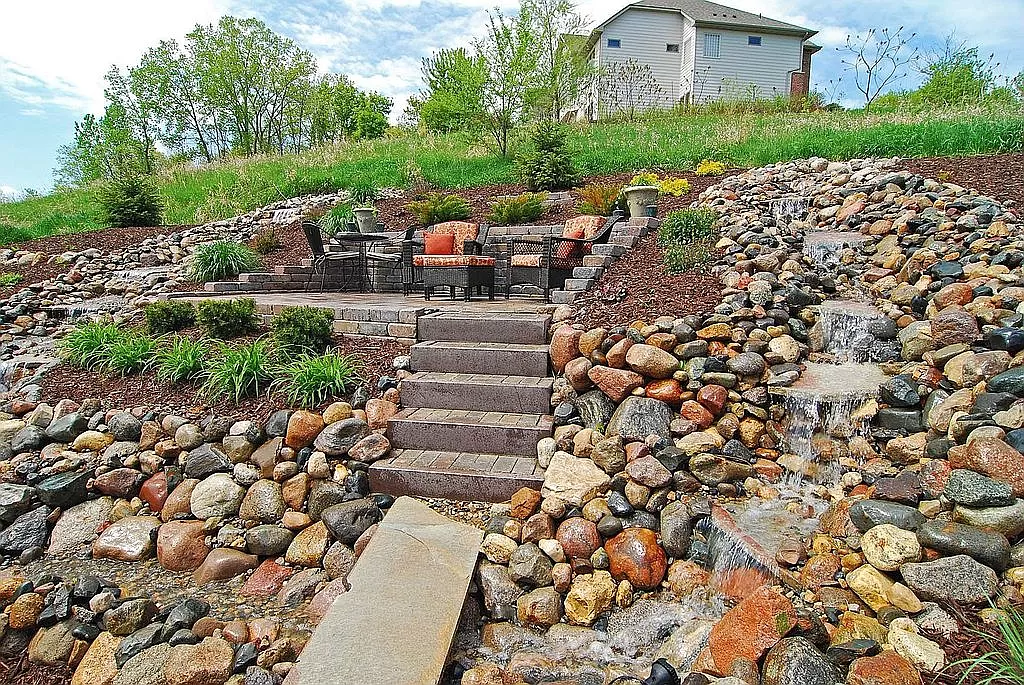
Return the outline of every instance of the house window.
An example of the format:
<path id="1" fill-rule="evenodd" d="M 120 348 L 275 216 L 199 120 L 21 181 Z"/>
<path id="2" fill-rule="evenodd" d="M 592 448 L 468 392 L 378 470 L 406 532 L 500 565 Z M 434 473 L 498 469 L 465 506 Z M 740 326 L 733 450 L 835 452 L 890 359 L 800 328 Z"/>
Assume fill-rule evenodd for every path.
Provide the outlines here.
<path id="1" fill-rule="evenodd" d="M 753 46 L 762 46 L 762 36 L 748 36 L 748 45 Z"/>
<path id="2" fill-rule="evenodd" d="M 621 39 L 608 39 L 607 43 L 607 47 L 612 48 L 621 48 Z"/>
<path id="3" fill-rule="evenodd" d="M 707 58 L 720 58 L 720 52 L 721 34 L 705 34 L 704 51 L 704 56 Z"/>
<path id="4" fill-rule="evenodd" d="M 680 48 L 679 44 L 666 44 L 666 52 L 673 53 L 679 53 Z"/>

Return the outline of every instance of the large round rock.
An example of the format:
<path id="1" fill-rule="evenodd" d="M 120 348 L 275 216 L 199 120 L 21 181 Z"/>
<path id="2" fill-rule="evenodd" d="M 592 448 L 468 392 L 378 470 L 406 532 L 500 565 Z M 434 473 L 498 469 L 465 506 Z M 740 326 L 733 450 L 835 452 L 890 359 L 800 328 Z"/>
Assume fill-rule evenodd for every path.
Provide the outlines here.
<path id="1" fill-rule="evenodd" d="M 368 528 L 381 520 L 382 514 L 375 502 L 371 499 L 366 498 L 341 503 L 329 507 L 323 511 L 321 519 L 335 539 L 345 544 L 352 545 Z"/>
<path id="2" fill-rule="evenodd" d="M 673 416 L 671 408 L 665 403 L 655 399 L 638 397 L 627 397 L 612 415 L 608 425 L 607 436 L 619 435 L 626 442 L 645 440 L 650 435 L 656 435 L 667 439 L 671 437 L 670 426 Z"/>
<path id="3" fill-rule="evenodd" d="M 609 558 L 609 570 L 617 581 L 627 580 L 636 588 L 644 590 L 655 590 L 664 578 L 667 567 L 666 554 L 657 541 L 657 536 L 654 531 L 644 528 L 628 528 L 605 544 L 605 549 Z"/>

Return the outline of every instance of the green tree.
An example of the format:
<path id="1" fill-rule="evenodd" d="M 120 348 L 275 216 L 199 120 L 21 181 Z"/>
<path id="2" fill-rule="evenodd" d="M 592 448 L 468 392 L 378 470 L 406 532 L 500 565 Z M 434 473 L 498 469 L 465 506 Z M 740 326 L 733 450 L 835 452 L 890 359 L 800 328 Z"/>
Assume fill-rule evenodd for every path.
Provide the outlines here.
<path id="1" fill-rule="evenodd" d="M 505 157 L 509 154 L 511 135 L 514 129 L 526 120 L 534 92 L 534 82 L 539 58 L 537 41 L 533 30 L 530 6 L 524 4 L 515 18 L 508 18 L 499 9 L 490 13 L 486 37 L 476 43 L 477 52 L 484 58 L 488 73 L 481 92 L 484 124 L 499 153 Z"/>
<path id="2" fill-rule="evenodd" d="M 124 110 L 118 103 L 107 104 L 103 117 L 98 118 L 90 114 L 85 115 L 82 120 L 74 124 L 74 137 L 71 142 L 60 147 L 57 154 L 58 168 L 54 171 L 58 185 L 79 186 L 101 179 L 110 179 L 136 175 L 143 172 L 139 143 L 134 137 Z"/>
<path id="3" fill-rule="evenodd" d="M 587 19 L 578 13 L 575 3 L 570 0 L 523 0 L 522 6 L 530 20 L 534 39 L 538 49 L 538 58 L 536 68 L 536 83 L 539 91 L 536 103 L 541 109 L 544 115 L 556 121 L 580 103 L 581 97 L 597 72 L 588 59 L 589 44 L 586 33 Z"/>
<path id="4" fill-rule="evenodd" d="M 482 110 L 482 92 L 488 77 L 486 62 L 482 55 L 471 55 L 463 48 L 441 50 L 422 60 L 421 70 L 426 88 L 421 94 L 421 101 L 418 105 L 418 117 L 428 131 L 445 132 L 476 130 L 480 126 Z"/>
<path id="5" fill-rule="evenodd" d="M 137 71 L 129 69 L 127 74 L 123 73 L 120 68 L 113 66 L 106 75 L 107 87 L 104 92 L 109 108 L 114 107 L 119 131 L 126 135 L 121 135 L 119 143 L 125 147 L 126 151 L 130 150 L 135 159 L 129 166 L 136 168 L 140 173 L 149 174 L 154 171 L 156 152 L 155 144 L 159 133 L 153 99 L 145 96 Z"/>

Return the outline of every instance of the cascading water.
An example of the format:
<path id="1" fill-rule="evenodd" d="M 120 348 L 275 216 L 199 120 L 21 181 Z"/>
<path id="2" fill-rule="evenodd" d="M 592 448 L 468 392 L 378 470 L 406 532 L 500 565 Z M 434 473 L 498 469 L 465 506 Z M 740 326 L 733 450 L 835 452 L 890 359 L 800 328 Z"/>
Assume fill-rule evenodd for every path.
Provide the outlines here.
<path id="1" fill-rule="evenodd" d="M 843 249 L 850 247 L 858 247 L 867 241 L 868 237 L 859 233 L 848 232 L 815 231 L 807 233 L 804 237 L 804 245 L 803 252 L 816 264 L 822 267 L 831 267 L 838 266 L 840 262 L 840 255 Z"/>

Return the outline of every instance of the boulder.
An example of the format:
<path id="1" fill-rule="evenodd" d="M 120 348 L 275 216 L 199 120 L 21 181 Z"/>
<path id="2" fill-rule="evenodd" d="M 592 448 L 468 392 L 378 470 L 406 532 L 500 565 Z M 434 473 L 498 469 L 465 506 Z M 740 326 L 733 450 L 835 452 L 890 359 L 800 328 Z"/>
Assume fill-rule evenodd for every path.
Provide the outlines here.
<path id="1" fill-rule="evenodd" d="M 998 588 L 998 578 L 995 571 L 966 555 L 957 555 L 926 562 L 904 564 L 900 570 L 906 584 L 921 598 L 947 603 L 953 601 L 971 603 L 982 603 L 994 596 Z"/>
<path id="2" fill-rule="evenodd" d="M 783 638 L 769 650 L 764 663 L 762 681 L 763 685 L 833 685 L 841 679 L 840 672 L 813 643 L 803 637 Z"/>
<path id="3" fill-rule="evenodd" d="M 193 574 L 193 579 L 197 586 L 202 586 L 214 581 L 229 579 L 255 568 L 259 562 L 258 557 L 240 551 L 235 549 L 222 547 L 215 549 L 208 554 L 202 563 Z"/>
<path id="4" fill-rule="evenodd" d="M 205 540 L 206 536 L 205 525 L 204 521 L 174 521 L 163 524 L 159 529 L 157 539 L 157 559 L 163 567 L 173 571 L 194 571 L 200 566 L 209 552 L 209 547 Z"/>
<path id="5" fill-rule="evenodd" d="M 545 472 L 542 493 L 544 497 L 555 497 L 576 506 L 581 506 L 594 497 L 606 491 L 611 483 L 609 475 L 602 470 L 590 459 L 577 458 L 568 453 L 559 451 L 554 454 Z"/>
<path id="6" fill-rule="evenodd" d="M 738 661 L 757 662 L 797 625 L 797 614 L 792 602 L 772 588 L 765 586 L 756 590 L 727 612 L 712 630 L 708 638 L 708 649 L 715 671 L 721 675 L 733 672 L 733 665 Z"/>
<path id="7" fill-rule="evenodd" d="M 162 524 L 158 518 L 150 516 L 128 516 L 113 523 L 101 533 L 92 546 L 92 553 L 95 558 L 107 558 L 123 561 L 136 561 L 149 557 L 154 550 L 153 531 Z"/>
<path id="8" fill-rule="evenodd" d="M 652 398 L 630 397 L 625 399 L 613 413 L 608 423 L 606 435 L 611 436 L 619 435 L 624 442 L 643 441 L 652 434 L 667 439 L 671 437 L 670 425 L 673 417 L 672 409 L 666 403 Z"/>
<path id="9" fill-rule="evenodd" d="M 604 548 L 609 557 L 609 570 L 616 580 L 627 580 L 636 588 L 644 590 L 655 590 L 664 578 L 667 568 L 666 551 L 658 544 L 656 532 L 645 528 L 627 528 L 606 543 Z"/>
<path id="10" fill-rule="evenodd" d="M 245 489 L 236 483 L 231 476 L 225 473 L 214 473 L 195 485 L 190 497 L 190 508 L 193 515 L 201 519 L 217 517 L 221 518 L 234 516 L 238 514 L 240 505 L 246 493 Z"/>

